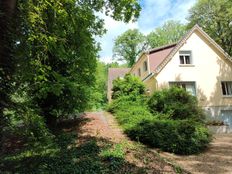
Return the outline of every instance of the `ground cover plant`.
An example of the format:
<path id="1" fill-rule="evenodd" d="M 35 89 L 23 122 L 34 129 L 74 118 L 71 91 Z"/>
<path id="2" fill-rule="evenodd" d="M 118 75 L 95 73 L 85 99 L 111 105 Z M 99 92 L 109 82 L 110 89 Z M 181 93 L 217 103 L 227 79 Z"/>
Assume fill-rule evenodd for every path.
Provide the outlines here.
<path id="1" fill-rule="evenodd" d="M 10 150 L 9 152 L 2 155 L 0 159 L 0 173 L 17 173 L 21 174 L 30 173 L 72 173 L 83 174 L 81 173 L 90 174 L 125 173 L 146 173 L 145 169 L 136 167 L 132 164 L 128 163 L 125 159 L 125 153 L 129 147 L 126 143 L 121 143 L 117 144 L 110 141 L 106 139 L 97 137 L 89 137 L 83 142 L 78 144 L 77 141 L 80 138 L 76 129 L 82 124 L 84 124 L 84 120 L 76 119 L 59 125 L 61 129 L 57 130 L 52 133 L 56 136 L 50 137 L 49 141 L 46 144 L 44 141 L 31 145 L 26 145 L 15 151 Z"/>
<path id="2" fill-rule="evenodd" d="M 134 83 L 136 77 L 127 77 L 132 75 L 127 75 L 125 79 L 118 79 L 113 90 L 122 88 L 122 86 L 131 86 L 131 88 L 127 88 L 128 93 L 124 93 L 118 97 L 109 105 L 108 110 L 115 115 L 119 123 L 130 138 L 154 147 L 160 148 L 161 150 L 180 154 L 188 154 L 199 153 L 207 147 L 211 139 L 211 137 L 204 125 L 204 112 L 198 107 L 196 98 L 188 93 L 184 90 L 176 87 L 155 92 L 151 98 L 147 97 L 142 93 L 138 93 L 137 87 L 133 92 L 133 85 L 128 85 L 123 83 Z M 133 79 L 131 81 L 127 79 Z M 115 91 L 119 93 L 121 92 Z"/>

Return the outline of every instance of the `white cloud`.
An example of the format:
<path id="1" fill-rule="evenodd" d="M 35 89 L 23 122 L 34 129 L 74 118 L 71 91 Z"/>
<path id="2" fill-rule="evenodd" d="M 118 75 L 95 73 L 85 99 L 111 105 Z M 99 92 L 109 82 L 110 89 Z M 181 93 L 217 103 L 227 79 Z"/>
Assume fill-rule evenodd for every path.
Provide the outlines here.
<path id="1" fill-rule="evenodd" d="M 114 40 L 118 36 L 124 32 L 129 29 L 137 28 L 146 35 L 157 27 L 162 25 L 166 21 L 171 19 L 180 21 L 185 23 L 189 8 L 197 1 L 195 0 L 142 0 L 141 2 L 142 10 L 139 18 L 136 23 L 130 23 L 126 24 L 122 22 L 116 21 L 109 17 L 102 14 L 98 15 L 105 20 L 105 28 L 107 29 L 107 33 L 101 38 L 96 39 L 101 43 L 102 52 L 100 52 L 100 56 L 101 60 L 108 63 L 112 61 L 112 51 Z"/>
<path id="2" fill-rule="evenodd" d="M 105 28 L 107 29 L 107 33 L 101 38 L 97 38 L 97 41 L 100 42 L 102 50 L 99 54 L 100 54 L 100 56 L 101 60 L 107 63 L 113 62 L 112 61 L 112 50 L 114 42 L 114 41 L 117 37 L 118 36 L 127 30 L 130 29 L 138 28 L 137 23 L 131 23 L 131 22 L 127 24 L 123 22 L 120 21 L 116 21 L 112 18 L 111 17 L 100 14 L 99 16 L 104 19 L 105 23 Z"/>

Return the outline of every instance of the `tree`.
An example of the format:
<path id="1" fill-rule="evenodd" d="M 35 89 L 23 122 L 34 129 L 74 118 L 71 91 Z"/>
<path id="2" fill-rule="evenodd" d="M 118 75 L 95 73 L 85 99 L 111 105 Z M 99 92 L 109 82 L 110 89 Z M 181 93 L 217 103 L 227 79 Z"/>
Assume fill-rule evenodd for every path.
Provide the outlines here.
<path id="1" fill-rule="evenodd" d="M 146 40 L 145 36 L 137 29 L 129 29 L 121 35 L 117 37 L 115 41 L 114 42 L 113 53 L 113 57 L 118 60 L 123 61 L 121 60 L 125 60 L 129 66 L 130 67 L 135 63 L 136 59 L 142 51 L 145 51 L 147 47 Z"/>
<path id="2" fill-rule="evenodd" d="M 171 20 L 166 22 L 165 22 L 163 26 L 157 28 L 153 31 L 147 35 L 147 40 L 150 47 L 153 48 L 165 45 L 174 43 L 178 41 L 184 35 L 186 31 L 186 27 L 178 21 L 175 21 Z"/>
<path id="3" fill-rule="evenodd" d="M 198 0 L 196 4 L 189 10 L 189 14 L 188 21 L 189 19 L 188 28 L 192 28 L 195 24 L 199 24 L 204 30 L 204 31 L 212 37 L 226 52 L 232 56 L 232 29 L 231 31 L 232 23 L 232 1 L 228 0 Z"/>
<path id="4" fill-rule="evenodd" d="M 94 1 L 90 0 L 81 1 L 73 0 L 42 0 L 38 1 L 30 0 L 2 0 L 0 3 L 0 17 L 1 25 L 0 44 L 0 93 L 1 125 L 4 121 L 3 114 L 9 121 L 13 115 L 22 121 L 25 126 L 43 121 L 42 116 L 50 126 L 59 119 L 67 116 L 71 113 L 84 111 L 87 106 L 92 87 L 95 83 L 96 60 L 98 56 L 99 45 L 95 40 L 96 36 L 100 36 L 105 32 L 103 19 L 101 19 L 95 14 L 98 12 L 104 12 L 108 15 L 112 16 L 115 20 L 121 20 L 125 22 L 136 19 L 139 15 L 140 7 L 138 1 L 124 0 L 117 1 L 105 0 Z M 15 89 L 15 91 L 23 100 L 13 101 L 18 103 L 13 105 L 13 112 L 3 113 L 4 110 L 9 109 L 9 104 L 13 99 L 11 89 Z M 22 112 L 18 112 L 19 102 Z M 40 117 L 40 119 L 34 119 L 35 115 Z M 38 127 L 35 126 L 35 132 Z M 4 128 L 0 125 L 1 130 Z"/>
<path id="5" fill-rule="evenodd" d="M 95 80 L 96 59 L 99 48 L 94 39 L 95 35 L 101 35 L 104 33 L 103 22 L 95 13 L 101 11 L 104 6 L 106 11 L 111 11 L 111 16 L 115 19 L 127 22 L 137 16 L 140 9 L 136 1 L 131 2 L 126 0 L 115 2 L 106 0 L 96 1 L 84 1 L 68 0 L 64 1 L 58 0 L 25 1 L 21 0 L 19 4 L 21 19 L 21 35 L 18 50 L 21 54 L 21 70 L 27 70 L 27 73 L 23 73 L 22 79 L 30 88 L 27 93 L 33 98 L 34 105 L 39 107 L 40 115 L 44 116 L 48 124 L 54 123 L 60 117 L 64 117 L 74 112 L 83 112 L 87 106 L 91 91 L 91 87 L 94 86 Z"/>

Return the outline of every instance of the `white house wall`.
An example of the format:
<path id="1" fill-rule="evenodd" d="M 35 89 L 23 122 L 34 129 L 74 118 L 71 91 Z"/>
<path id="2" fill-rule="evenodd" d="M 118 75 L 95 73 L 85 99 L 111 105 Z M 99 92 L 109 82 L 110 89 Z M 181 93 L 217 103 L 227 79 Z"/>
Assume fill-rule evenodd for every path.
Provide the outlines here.
<path id="1" fill-rule="evenodd" d="M 169 82 L 177 81 L 194 82 L 196 83 L 196 94 L 199 100 L 200 105 L 204 107 L 209 110 L 216 110 L 214 108 L 232 108 L 232 97 L 224 97 L 222 94 L 221 85 L 221 81 L 232 81 L 232 63 L 225 58 L 222 54 L 197 31 L 195 31 L 187 40 L 184 44 L 180 49 L 182 51 L 192 51 L 192 65 L 180 65 L 179 54 L 179 50 L 168 63 L 161 71 L 156 77 L 158 88 L 161 88 L 169 86 Z"/>

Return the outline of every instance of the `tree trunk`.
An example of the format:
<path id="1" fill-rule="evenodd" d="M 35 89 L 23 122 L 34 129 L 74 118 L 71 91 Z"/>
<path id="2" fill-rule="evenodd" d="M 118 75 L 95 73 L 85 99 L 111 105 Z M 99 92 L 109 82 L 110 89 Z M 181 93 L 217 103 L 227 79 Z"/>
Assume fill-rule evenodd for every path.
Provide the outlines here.
<path id="1" fill-rule="evenodd" d="M 0 152 L 2 151 L 3 139 L 3 129 L 6 124 L 6 120 L 3 114 L 4 108 L 8 107 L 9 103 L 10 84 L 12 75 L 14 69 L 14 65 L 12 59 L 13 58 L 12 53 L 12 47 L 10 47 L 14 44 L 13 42 L 12 35 L 12 31 L 14 31 L 13 27 L 14 21 L 13 23 L 13 18 L 15 11 L 16 5 L 16 1 L 18 0 L 0 0 Z"/>

